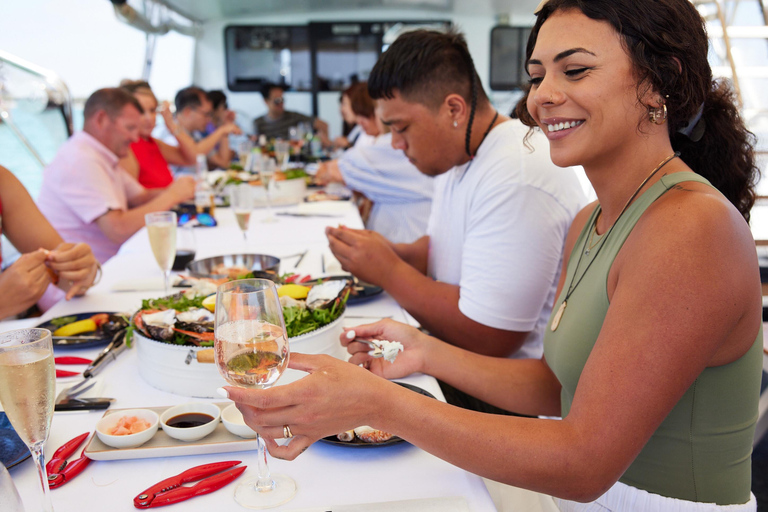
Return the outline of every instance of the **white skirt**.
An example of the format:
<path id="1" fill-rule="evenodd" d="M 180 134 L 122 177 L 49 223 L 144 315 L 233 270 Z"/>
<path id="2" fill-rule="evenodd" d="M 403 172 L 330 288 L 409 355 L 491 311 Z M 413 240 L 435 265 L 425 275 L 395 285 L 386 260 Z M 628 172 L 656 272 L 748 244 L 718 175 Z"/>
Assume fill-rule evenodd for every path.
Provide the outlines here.
<path id="1" fill-rule="evenodd" d="M 594 502 L 582 503 L 557 498 L 553 498 L 556 504 L 561 512 L 754 512 L 758 509 L 755 497 L 751 493 L 749 502 L 744 504 L 728 505 L 719 505 L 711 503 L 702 503 L 667 497 L 652 493 L 618 482 Z"/>

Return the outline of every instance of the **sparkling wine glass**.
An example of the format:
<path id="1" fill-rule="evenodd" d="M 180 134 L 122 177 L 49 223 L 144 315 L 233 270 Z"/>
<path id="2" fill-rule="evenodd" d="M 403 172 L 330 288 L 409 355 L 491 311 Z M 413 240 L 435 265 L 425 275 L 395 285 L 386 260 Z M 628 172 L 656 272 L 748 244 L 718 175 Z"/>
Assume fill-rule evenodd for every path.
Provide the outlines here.
<path id="1" fill-rule="evenodd" d="M 230 202 L 235 214 L 238 225 L 243 234 L 244 240 L 247 247 L 247 234 L 249 222 L 254 205 L 253 190 L 251 185 L 245 183 L 238 185 L 232 185 L 230 189 Z"/>
<path id="2" fill-rule="evenodd" d="M 47 512 L 53 510 L 50 497 L 43 450 L 44 444 L 48 437 L 54 409 L 55 376 L 51 332 L 45 329 L 19 329 L 0 334 L 0 401 L 7 416 L 18 435 L 31 451 L 39 476 L 43 492 L 42 509 Z"/>
<path id="3" fill-rule="evenodd" d="M 265 189 L 267 209 L 268 211 L 267 217 L 263 219 L 263 222 L 275 222 L 276 220 L 272 213 L 270 191 L 270 182 L 272 181 L 276 167 L 275 159 L 268 158 L 261 161 L 260 176 L 261 181 Z"/>
<path id="4" fill-rule="evenodd" d="M 164 275 L 165 294 L 170 294 L 170 274 L 176 254 L 176 234 L 177 218 L 175 212 L 155 212 L 144 215 L 151 247 L 155 258 Z"/>
<path id="5" fill-rule="evenodd" d="M 290 151 L 290 142 L 285 140 L 279 139 L 275 141 L 274 147 L 275 151 L 275 156 L 277 160 L 277 165 L 279 166 L 280 170 L 285 171 L 289 159 Z"/>
<path id="6" fill-rule="evenodd" d="M 246 279 L 233 281 L 220 285 L 217 291 L 215 314 L 215 361 L 219 371 L 226 381 L 232 385 L 247 388 L 268 388 L 276 382 L 287 366 L 289 358 L 289 349 L 282 311 L 274 282 L 264 279 Z M 245 508 L 259 509 L 275 507 L 285 503 L 294 497 L 297 485 L 292 478 L 282 475 L 271 475 L 267 464 L 264 440 L 258 438 L 258 478 L 239 485 L 235 491 L 235 500 Z"/>

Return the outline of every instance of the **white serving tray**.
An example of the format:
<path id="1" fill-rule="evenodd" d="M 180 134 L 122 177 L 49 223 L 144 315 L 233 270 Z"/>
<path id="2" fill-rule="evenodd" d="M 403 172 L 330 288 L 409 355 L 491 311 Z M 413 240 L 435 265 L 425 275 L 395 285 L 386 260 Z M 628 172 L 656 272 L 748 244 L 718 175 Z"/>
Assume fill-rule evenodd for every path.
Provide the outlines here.
<path id="1" fill-rule="evenodd" d="M 197 441 L 191 442 L 184 442 L 169 437 L 160 427 L 154 436 L 147 443 L 135 448 L 117 449 L 104 444 L 94 434 L 85 449 L 85 454 L 89 459 L 102 461 L 151 458 L 207 454 L 244 451 L 254 451 L 258 449 L 257 438 L 247 439 L 238 437 L 226 430 L 225 426 L 220 421 L 213 433 Z M 160 415 L 169 407 L 147 407 Z M 129 409 L 107 410 L 104 415 L 118 414 Z M 222 410 L 232 402 L 215 403 Z"/>

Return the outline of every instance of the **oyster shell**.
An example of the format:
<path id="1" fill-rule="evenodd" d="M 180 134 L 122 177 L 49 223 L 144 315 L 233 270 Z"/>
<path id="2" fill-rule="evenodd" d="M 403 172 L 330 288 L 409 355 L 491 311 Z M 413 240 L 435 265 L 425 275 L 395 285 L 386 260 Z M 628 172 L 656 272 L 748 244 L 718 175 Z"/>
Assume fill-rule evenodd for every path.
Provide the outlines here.
<path id="1" fill-rule="evenodd" d="M 280 303 L 283 308 L 290 307 L 296 307 L 303 310 L 307 307 L 305 301 L 295 299 L 286 295 L 280 297 Z"/>
<path id="2" fill-rule="evenodd" d="M 346 280 L 330 280 L 321 284 L 313 286 L 308 293 L 306 300 L 307 307 L 311 310 L 328 308 L 337 299 L 343 297 L 345 290 L 350 283 Z"/>
<path id="3" fill-rule="evenodd" d="M 142 321 L 148 333 L 154 338 L 164 340 L 169 340 L 173 338 L 174 334 L 173 328 L 176 322 L 176 310 L 166 310 L 142 315 Z"/>
<path id="4" fill-rule="evenodd" d="M 198 308 L 182 312 L 178 312 L 176 315 L 176 321 L 184 323 L 197 323 L 214 322 L 214 314 L 203 308 Z"/>

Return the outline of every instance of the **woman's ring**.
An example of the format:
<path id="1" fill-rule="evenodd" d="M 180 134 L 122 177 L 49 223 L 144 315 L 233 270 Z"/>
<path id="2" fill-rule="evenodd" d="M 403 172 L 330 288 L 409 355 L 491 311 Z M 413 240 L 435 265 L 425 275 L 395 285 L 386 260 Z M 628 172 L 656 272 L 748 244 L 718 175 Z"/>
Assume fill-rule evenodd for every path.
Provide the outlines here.
<path id="1" fill-rule="evenodd" d="M 285 424 L 283 428 L 284 438 L 291 438 L 294 436 L 293 435 L 289 426 Z"/>

